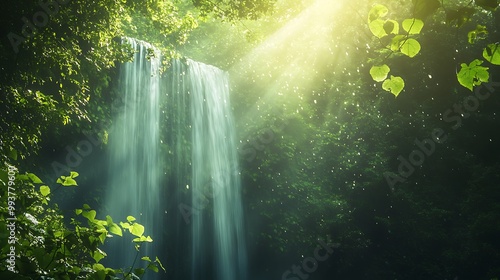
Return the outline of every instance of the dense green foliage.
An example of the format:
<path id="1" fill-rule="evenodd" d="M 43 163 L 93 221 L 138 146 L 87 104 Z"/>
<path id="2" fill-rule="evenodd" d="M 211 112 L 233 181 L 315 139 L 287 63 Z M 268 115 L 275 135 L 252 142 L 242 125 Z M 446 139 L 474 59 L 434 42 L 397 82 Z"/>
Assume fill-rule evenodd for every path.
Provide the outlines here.
<path id="1" fill-rule="evenodd" d="M 131 268 L 123 269 L 114 269 L 103 266 L 100 262 L 107 255 L 101 248 L 108 237 L 124 235 L 122 229 L 128 231 L 133 235 L 138 257 L 141 243 L 154 241 L 148 236 L 144 236 L 144 227 L 135 221 L 133 217 L 127 217 L 127 222 L 114 223 L 110 216 L 106 216 L 106 220 L 96 219 L 96 211 L 91 209 L 89 205 L 84 204 L 82 209 L 75 209 L 75 214 L 83 216 L 89 224 L 85 227 L 77 216 L 71 217 L 70 225 L 66 225 L 64 218 L 57 206 L 48 206 L 51 195 L 51 189 L 46 185 L 33 173 L 19 174 L 17 168 L 11 165 L 5 165 L 0 171 L 0 177 L 2 186 L 1 197 L 8 198 L 2 200 L 0 206 L 2 234 L 0 238 L 2 243 L 2 261 L 0 274 L 3 279 L 37 279 L 42 276 L 52 279 L 107 279 L 112 276 L 116 279 L 133 279 L 133 275 L 141 276 L 148 269 L 158 272 L 162 265 L 157 258 L 154 262 L 147 255 L 141 258 L 146 264 L 130 264 Z M 75 179 L 79 174 L 74 171 L 68 176 L 62 176 L 57 181 L 60 187 L 71 187 L 77 185 Z"/>
<path id="2" fill-rule="evenodd" d="M 500 244 L 498 240 L 500 214 L 499 163 L 499 68 L 500 52 L 495 41 L 500 31 L 500 11 L 496 0 L 466 1 L 341 1 L 333 3 L 325 0 L 261 1 L 74 1 L 63 3 L 38 32 L 15 47 L 8 39 L 10 32 L 22 36 L 23 16 L 29 18 L 42 8 L 29 1 L 15 1 L 1 11 L 0 82 L 0 155 L 3 162 L 15 163 L 23 173 L 30 167 L 37 166 L 49 173 L 49 163 L 35 156 L 37 150 L 63 149 L 65 145 L 77 143 L 86 130 L 94 130 L 104 148 L 118 93 L 112 89 L 118 63 L 130 59 L 130 51 L 119 44 L 119 36 L 130 36 L 151 42 L 163 50 L 166 67 L 170 58 L 181 54 L 228 70 L 232 79 L 232 104 L 237 121 L 249 240 L 254 279 L 281 279 L 283 271 L 312 253 L 318 238 L 341 245 L 310 279 L 494 279 L 500 277 Z M 128 273 L 99 266 L 103 231 L 115 234 L 127 229 L 132 235 L 140 225 L 131 220 L 122 224 L 96 219 L 91 209 L 81 208 L 72 223 L 65 223 L 73 213 L 63 216 L 56 205 L 48 201 L 55 191 L 54 185 L 42 185 L 30 172 L 16 177 L 16 185 L 23 185 L 19 203 L 34 217 L 19 216 L 17 233 L 25 238 L 18 245 L 29 253 L 17 269 L 29 277 L 41 272 L 59 275 Z M 79 172 L 88 185 L 101 182 L 89 179 L 100 167 Z M 6 223 L 7 203 L 2 192 L 2 222 Z M 409 159 L 419 150 L 423 157 L 412 164 Z M 61 178 L 60 184 L 72 185 L 72 176 Z M 444 133 L 439 137 L 432 137 L 436 128 Z M 22 266 L 30 257 L 35 266 Z M 2 248 L 2 258 L 10 250 L 7 245 Z M 1 225 L 2 238 L 6 239 L 5 226 Z M 53 262 L 40 256 L 53 255 Z M 45 242 L 35 239 L 41 232 Z M 161 166 L 165 170 L 177 167 Z"/>

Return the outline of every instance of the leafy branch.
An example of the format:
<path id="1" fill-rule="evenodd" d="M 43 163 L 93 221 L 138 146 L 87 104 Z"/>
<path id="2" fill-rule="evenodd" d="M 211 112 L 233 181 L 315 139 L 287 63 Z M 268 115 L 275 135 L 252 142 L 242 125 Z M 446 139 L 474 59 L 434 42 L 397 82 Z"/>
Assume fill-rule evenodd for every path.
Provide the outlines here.
<path id="1" fill-rule="evenodd" d="M 370 74 L 375 82 L 382 82 L 382 88 L 391 93 L 397 97 L 404 88 L 405 84 L 402 77 L 392 75 L 388 78 L 391 68 L 384 62 L 395 54 L 402 54 L 412 58 L 416 56 L 421 51 L 421 45 L 414 37 L 419 34 L 424 26 L 424 22 L 416 18 L 408 18 L 402 21 L 401 26 L 405 32 L 400 35 L 400 25 L 398 21 L 391 19 L 384 19 L 389 11 L 387 7 L 383 5 L 377 4 L 370 11 L 368 17 L 368 26 L 373 35 L 378 38 L 382 46 L 379 50 L 380 54 L 386 51 L 390 52 L 382 59 L 378 58 L 378 63 L 370 68 Z"/>

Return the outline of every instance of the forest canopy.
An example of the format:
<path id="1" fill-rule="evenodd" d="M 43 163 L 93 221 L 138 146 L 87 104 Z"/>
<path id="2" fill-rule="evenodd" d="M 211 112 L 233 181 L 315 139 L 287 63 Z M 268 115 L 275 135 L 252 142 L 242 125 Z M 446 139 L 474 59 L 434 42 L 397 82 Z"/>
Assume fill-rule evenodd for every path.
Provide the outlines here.
<path id="1" fill-rule="evenodd" d="M 500 165 L 498 105 L 500 52 L 499 46 L 500 18 L 499 0 L 332 1 L 328 0 L 9 0 L 0 11 L 0 143 L 2 198 L 8 196 L 10 182 L 21 190 L 15 206 L 33 213 L 19 218 L 17 229 L 25 239 L 18 248 L 28 253 L 17 268 L 23 279 L 35 279 L 42 271 L 59 280 L 81 275 L 132 277 L 132 271 L 107 268 L 99 263 L 107 255 L 100 249 L 107 239 L 128 234 L 137 240 L 131 247 L 156 241 L 132 215 L 122 221 L 107 214 L 100 197 L 104 191 L 100 161 L 104 161 L 114 117 L 123 109 L 121 94 L 117 89 L 119 66 L 134 59 L 134 49 L 121 43 L 123 36 L 145 41 L 161 50 L 164 73 L 168 71 L 173 59 L 192 59 L 214 65 L 230 73 L 231 105 L 236 121 L 241 178 L 248 223 L 248 242 L 253 250 L 254 276 L 265 272 L 278 280 L 291 265 L 313 252 L 319 239 L 340 245 L 316 274 L 321 279 L 496 279 L 500 278 L 499 209 L 498 169 Z M 170 271 L 168 265 L 150 255 L 135 273 Z M 67 165 L 68 158 L 77 153 L 85 140 L 94 152 L 81 164 Z M 8 241 L 7 222 L 10 201 L 1 199 L 0 238 Z M 161 138 L 161 151 L 171 156 L 167 133 Z M 166 161 L 160 167 L 164 175 L 177 167 Z M 1 251 L 4 259 L 11 249 L 7 241 Z M 3 261 L 0 275 L 9 275 L 7 269 Z M 45 237 L 45 243 L 33 237 L 36 233 Z M 162 116 L 170 107 L 162 104 Z M 148 59 L 157 54 L 151 49 Z M 189 194 L 189 185 L 181 188 Z"/>

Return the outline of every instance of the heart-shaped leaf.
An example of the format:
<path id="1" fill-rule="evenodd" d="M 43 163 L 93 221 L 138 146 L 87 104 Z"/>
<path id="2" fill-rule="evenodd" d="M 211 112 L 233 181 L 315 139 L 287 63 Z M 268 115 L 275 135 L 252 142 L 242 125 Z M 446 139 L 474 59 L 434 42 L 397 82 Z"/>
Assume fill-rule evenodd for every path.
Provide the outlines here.
<path id="1" fill-rule="evenodd" d="M 143 236 L 144 230 L 144 226 L 141 225 L 137 223 L 134 223 L 129 229 L 132 234 L 138 237 L 139 237 Z"/>
<path id="2" fill-rule="evenodd" d="M 40 187 L 40 191 L 43 196 L 48 196 L 50 193 L 50 187 L 49 187 L 45 185 L 41 186 Z"/>
<path id="3" fill-rule="evenodd" d="M 401 53 L 402 53 L 410 57 L 411 58 L 415 56 L 420 52 L 421 48 L 420 43 L 416 40 L 412 38 L 407 38 L 409 39 L 404 40 L 400 48 Z"/>
<path id="4" fill-rule="evenodd" d="M 410 35 L 416 34 L 420 34 L 421 31 L 424 25 L 424 23 L 422 20 L 414 18 L 410 18 L 412 19 L 406 19 L 402 22 L 402 26 L 405 31 Z"/>
<path id="5" fill-rule="evenodd" d="M 384 81 L 382 85 L 382 88 L 385 90 L 390 92 L 397 97 L 402 90 L 403 90 L 405 85 L 404 80 L 400 77 L 391 75 L 391 78 Z"/>
<path id="6" fill-rule="evenodd" d="M 375 81 L 380 82 L 384 81 L 387 77 L 387 76 L 390 71 L 390 69 L 388 65 L 384 64 L 385 65 L 377 66 L 372 66 L 372 68 L 370 70 L 370 74 Z"/>

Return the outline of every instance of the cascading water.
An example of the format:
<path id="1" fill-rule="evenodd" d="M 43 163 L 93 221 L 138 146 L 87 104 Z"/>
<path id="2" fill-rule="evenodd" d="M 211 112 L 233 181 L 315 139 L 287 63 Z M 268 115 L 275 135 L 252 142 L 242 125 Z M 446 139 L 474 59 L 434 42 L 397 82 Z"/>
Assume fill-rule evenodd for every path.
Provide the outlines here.
<path id="1" fill-rule="evenodd" d="M 125 112 L 115 123 L 115 127 L 110 136 L 110 186 L 107 202 L 112 217 L 134 216 L 145 226 L 146 234 L 152 236 L 154 246 L 144 254 L 153 257 L 168 256 L 167 269 L 175 279 L 184 280 L 189 279 L 246 280 L 246 253 L 238 162 L 234 126 L 229 103 L 228 75 L 220 69 L 190 60 L 174 60 L 171 67 L 163 77 L 159 77 L 160 59 L 159 52 L 146 43 L 127 38 L 125 43 L 131 44 L 136 53 L 133 62 L 122 65 L 121 87 L 124 97 Z M 132 265 L 134 252 L 122 250 L 131 244 L 113 245 L 113 254 L 120 257 L 119 266 Z M 189 221 L 177 206 L 183 203 L 189 204 L 193 210 L 189 215 Z M 146 59 L 147 49 L 154 49 L 154 58 Z M 176 249 L 158 248 L 164 244 L 173 244 Z M 161 145 L 161 134 L 166 141 Z"/>
<path id="2" fill-rule="evenodd" d="M 193 190 L 192 205 L 205 205 L 210 197 L 212 204 L 204 211 L 212 210 L 211 215 L 205 214 L 193 215 L 192 236 L 192 261 L 193 280 L 203 279 L 204 275 L 197 269 L 207 262 L 208 249 L 213 249 L 215 260 L 216 279 L 223 280 L 246 279 L 246 249 L 243 228 L 243 218 L 235 139 L 234 126 L 229 104 L 229 88 L 227 74 L 217 68 L 188 60 L 188 67 L 187 74 L 190 81 L 192 126 L 192 186 Z M 212 233 L 206 231 L 212 228 Z"/>
<path id="3" fill-rule="evenodd" d="M 124 221 L 128 215 L 134 216 L 141 225 L 145 226 L 145 235 L 153 235 L 159 233 L 160 217 L 159 211 L 160 203 L 160 173 L 159 132 L 160 67 L 161 63 L 159 51 L 146 43 L 129 38 L 125 38 L 122 43 L 130 44 L 132 48 L 136 53 L 133 61 L 123 64 L 120 70 L 120 90 L 123 100 L 123 108 L 115 120 L 113 129 L 110 133 L 109 142 L 110 157 L 109 162 L 109 186 L 106 203 L 107 210 L 115 220 Z M 111 248 L 112 264 L 119 267 L 128 267 L 133 265 L 136 253 L 130 238 L 116 238 L 112 241 Z M 141 254 L 153 257 L 160 253 L 154 246 L 145 246 L 145 250 Z M 154 51 L 154 56 L 147 59 L 148 49 Z"/>

